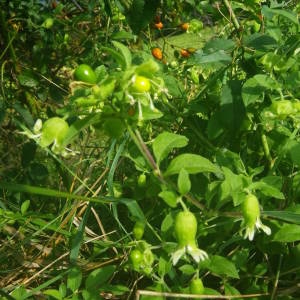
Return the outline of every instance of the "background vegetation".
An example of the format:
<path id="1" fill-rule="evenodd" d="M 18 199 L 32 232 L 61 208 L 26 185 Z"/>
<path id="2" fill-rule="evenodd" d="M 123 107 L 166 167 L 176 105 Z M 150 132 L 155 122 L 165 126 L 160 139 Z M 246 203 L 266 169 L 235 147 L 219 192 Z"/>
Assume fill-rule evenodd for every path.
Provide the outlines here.
<path id="1" fill-rule="evenodd" d="M 299 21 L 300 6 L 298 1 L 253 0 L 235 1 L 158 0 L 72 1 L 15 1 L 0 1 L 0 119 L 1 127 L 0 159 L 0 296 L 4 299 L 131 299 L 200 298 L 192 294 L 206 295 L 206 299 L 299 299 L 300 241 L 300 141 L 299 136 L 300 114 L 300 44 Z"/>

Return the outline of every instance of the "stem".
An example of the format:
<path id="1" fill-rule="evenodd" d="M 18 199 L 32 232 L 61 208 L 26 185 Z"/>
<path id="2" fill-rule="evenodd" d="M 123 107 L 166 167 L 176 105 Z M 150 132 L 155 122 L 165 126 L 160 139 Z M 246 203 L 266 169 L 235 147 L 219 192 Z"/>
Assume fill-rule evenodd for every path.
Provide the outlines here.
<path id="1" fill-rule="evenodd" d="M 267 159 L 269 164 L 269 168 L 272 169 L 274 163 L 272 158 L 270 152 L 268 144 L 266 135 L 263 132 L 261 135 L 261 139 L 264 152 L 265 156 Z"/>
<path id="2" fill-rule="evenodd" d="M 127 126 L 128 131 L 131 137 L 138 148 L 148 163 L 162 183 L 165 183 L 164 179 L 163 179 L 160 171 L 152 155 L 144 142 L 138 129 L 135 130 L 135 133 L 130 126 Z"/>
<path id="3" fill-rule="evenodd" d="M 274 285 L 271 297 L 270 299 L 272 300 L 275 299 L 275 296 L 277 289 L 280 273 L 280 270 L 282 262 L 282 257 L 283 259 L 282 253 L 279 258 L 278 267 L 275 278 Z"/>
<path id="4" fill-rule="evenodd" d="M 240 27 L 240 25 L 234 12 L 232 9 L 232 8 L 228 0 L 223 0 L 223 2 L 227 9 L 229 13 L 231 18 L 232 18 L 233 24 L 236 30 L 239 31 Z"/>

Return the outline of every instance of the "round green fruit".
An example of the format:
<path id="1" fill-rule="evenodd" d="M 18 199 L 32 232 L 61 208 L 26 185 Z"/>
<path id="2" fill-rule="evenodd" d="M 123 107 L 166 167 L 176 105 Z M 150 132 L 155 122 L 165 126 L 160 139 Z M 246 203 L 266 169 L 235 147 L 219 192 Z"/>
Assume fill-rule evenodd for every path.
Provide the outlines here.
<path id="1" fill-rule="evenodd" d="M 135 269 L 139 269 L 139 268 L 143 262 L 143 254 L 140 250 L 136 249 L 135 249 L 131 251 L 129 258 L 130 258 L 130 262 L 131 262 L 134 268 Z"/>
<path id="2" fill-rule="evenodd" d="M 69 127 L 68 123 L 63 119 L 58 117 L 54 117 L 49 119 L 43 124 L 41 137 L 40 144 L 42 147 L 46 147 L 53 143 L 54 142 L 56 142 L 56 144 L 62 144 L 65 137 L 68 131 Z"/>
<path id="3" fill-rule="evenodd" d="M 135 76 L 133 82 L 132 87 L 133 91 L 140 93 L 149 92 L 151 87 L 151 84 L 149 79 L 143 76 Z"/>
<path id="4" fill-rule="evenodd" d="M 85 64 L 81 64 L 76 68 L 74 73 L 74 77 L 76 80 L 92 84 L 95 84 L 96 82 L 96 75 L 92 68 L 89 65 Z"/>

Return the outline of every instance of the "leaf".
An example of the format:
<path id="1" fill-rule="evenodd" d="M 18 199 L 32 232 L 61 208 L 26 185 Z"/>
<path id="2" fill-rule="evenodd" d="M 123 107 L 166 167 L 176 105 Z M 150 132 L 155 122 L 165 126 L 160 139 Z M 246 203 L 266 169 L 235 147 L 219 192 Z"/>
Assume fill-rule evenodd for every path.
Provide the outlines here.
<path id="1" fill-rule="evenodd" d="M 269 6 L 264 5 L 261 11 L 263 15 L 267 18 L 273 19 L 271 18 L 275 15 L 279 15 L 282 16 L 297 25 L 299 24 L 296 11 L 295 13 L 286 9 L 285 10 L 279 9 L 275 9 L 267 7 Z"/>
<path id="2" fill-rule="evenodd" d="M 45 295 L 47 295 L 59 300 L 63 299 L 63 298 L 58 290 L 52 289 L 46 289 L 48 290 L 44 290 L 43 293 Z"/>
<path id="3" fill-rule="evenodd" d="M 136 220 L 141 220 L 141 221 L 145 220 L 145 217 L 142 210 L 136 200 L 124 198 L 120 198 L 122 199 L 118 199 L 118 203 L 121 203 L 127 206 L 127 208 L 131 214 L 132 217 Z"/>
<path id="4" fill-rule="evenodd" d="M 232 51 L 235 48 L 236 44 L 232 39 L 216 38 L 207 42 L 203 50 L 207 53 L 210 52 L 218 50 Z"/>
<path id="5" fill-rule="evenodd" d="M 178 198 L 176 194 L 172 191 L 171 191 L 165 190 L 167 191 L 163 191 L 158 194 L 158 196 L 164 200 L 169 206 L 174 208 L 175 207 L 177 206 L 177 198 Z"/>
<path id="6" fill-rule="evenodd" d="M 19 76 L 18 74 L 18 78 L 20 85 L 27 87 L 37 87 L 39 83 L 34 74 L 29 70 L 24 70 Z"/>
<path id="7" fill-rule="evenodd" d="M 251 190 L 257 190 L 261 191 L 264 195 L 271 197 L 273 197 L 279 199 L 285 199 L 284 194 L 279 190 L 275 187 L 267 183 L 262 181 L 258 181 L 251 184 L 250 184 L 248 188 Z"/>
<path id="8" fill-rule="evenodd" d="M 234 287 L 228 283 L 224 283 L 225 293 L 225 295 L 240 295 L 240 292 Z M 236 300 L 240 300 L 243 298 L 233 298 Z"/>
<path id="9" fill-rule="evenodd" d="M 243 194 L 244 181 L 243 175 L 237 175 L 232 172 L 229 168 L 225 167 L 222 168 L 225 179 L 221 185 L 221 191 L 220 200 L 226 200 L 226 198 L 231 197 L 233 200 L 235 206 L 239 205 L 243 200 L 244 199 Z"/>
<path id="10" fill-rule="evenodd" d="M 0 188 L 1 188 L 22 193 L 26 193 L 40 195 L 57 198 L 57 199 L 62 198 L 74 199 L 78 200 L 87 201 L 98 203 L 109 203 L 115 201 L 113 198 L 109 197 L 102 197 L 94 198 L 77 195 L 71 193 L 59 191 L 57 190 L 39 187 L 35 186 L 19 184 L 15 183 L 11 183 L 3 182 L 4 181 L 0 182 Z"/>
<path id="11" fill-rule="evenodd" d="M 153 19 L 155 15 L 157 9 L 160 3 L 160 1 L 156 0 L 133 0 L 130 7 L 126 9 L 124 13 L 125 15 L 129 25 L 134 33 L 138 33 L 150 23 Z"/>
<path id="12" fill-rule="evenodd" d="M 242 90 L 242 95 L 244 104 L 246 107 L 256 102 L 262 102 L 262 95 L 264 91 L 276 89 L 278 86 L 277 82 L 275 81 L 271 78 L 266 75 L 262 74 L 258 74 L 253 77 L 247 80 L 244 84 Z"/>
<path id="13" fill-rule="evenodd" d="M 112 57 L 122 68 L 124 71 L 126 68 L 126 63 L 125 59 L 122 54 L 117 51 L 116 50 L 109 47 L 101 47 L 101 49 L 105 52 L 109 53 Z"/>
<path id="14" fill-rule="evenodd" d="M 68 275 L 67 282 L 67 286 L 73 293 L 80 287 L 82 279 L 82 274 L 81 270 L 77 267 L 72 267 L 69 272 Z"/>
<path id="15" fill-rule="evenodd" d="M 299 241 L 300 239 L 300 225 L 290 224 L 284 224 L 275 234 L 273 240 L 273 241 L 284 242 L 292 242 Z"/>
<path id="16" fill-rule="evenodd" d="M 218 275 L 225 275 L 234 278 L 239 278 L 238 272 L 235 265 L 230 261 L 226 258 L 221 256 L 215 255 L 210 258 L 210 262 L 208 266 L 208 269 L 212 272 Z"/>
<path id="17" fill-rule="evenodd" d="M 130 50 L 124 45 L 121 43 L 116 41 L 112 41 L 113 45 L 119 50 L 120 50 L 120 51 L 124 58 L 125 63 L 127 68 L 129 68 L 131 65 L 132 58 Z"/>
<path id="18" fill-rule="evenodd" d="M 90 273 L 85 282 L 85 286 L 87 290 L 92 292 L 95 293 L 97 292 L 97 288 L 98 290 L 101 286 L 103 284 L 108 281 L 108 280 L 116 270 L 116 266 L 114 265 L 110 265 L 99 268 Z"/>
<path id="19" fill-rule="evenodd" d="M 286 150 L 288 155 L 294 164 L 299 166 L 300 164 L 300 143 L 294 140 L 290 140 L 292 141 L 288 141 L 287 145 L 285 147 Z"/>
<path id="20" fill-rule="evenodd" d="M 199 155 L 186 153 L 187 154 L 182 154 L 173 159 L 169 165 L 165 173 L 164 174 L 165 176 L 169 176 L 174 174 L 178 174 L 183 167 L 189 174 L 195 174 L 203 172 L 209 172 L 220 173 L 221 171 L 219 168 L 207 159 L 206 158 Z"/>
<path id="21" fill-rule="evenodd" d="M 177 187 L 178 185 L 178 190 L 181 195 L 185 195 L 186 194 L 190 191 L 191 187 L 191 183 L 188 172 L 184 169 L 181 169 L 178 176 Z"/>
<path id="22" fill-rule="evenodd" d="M 220 63 L 225 64 L 231 62 L 232 59 L 230 55 L 229 55 L 223 50 L 219 50 L 215 52 L 210 54 L 200 53 L 202 52 L 197 52 L 194 54 L 193 61 L 197 64 L 201 64 Z"/>
<path id="23" fill-rule="evenodd" d="M 189 139 L 184 136 L 172 133 L 166 132 L 162 132 L 164 133 L 159 134 L 155 139 L 152 146 L 155 158 L 158 165 L 159 165 L 162 160 L 167 157 L 167 156 L 173 149 L 174 148 L 180 148 L 184 147 L 188 144 L 188 140 Z"/>
<path id="24" fill-rule="evenodd" d="M 26 200 L 22 203 L 21 208 L 21 214 L 24 215 L 26 214 L 24 213 L 26 213 L 28 209 L 30 204 L 30 200 Z"/>
<path id="25" fill-rule="evenodd" d="M 290 223 L 299 224 L 300 226 L 300 214 L 298 213 L 286 211 L 263 211 L 263 216 L 269 217 L 280 220 L 286 222 Z"/>
<path id="26" fill-rule="evenodd" d="M 77 259 L 78 258 L 81 245 L 84 238 L 85 227 L 91 210 L 91 203 L 89 203 L 83 217 L 77 230 L 74 236 L 71 240 L 70 260 L 71 263 L 76 263 Z"/>
<path id="27" fill-rule="evenodd" d="M 275 39 L 272 37 L 268 35 L 259 33 L 256 33 L 245 37 L 244 42 L 245 46 L 246 46 L 250 48 L 254 48 L 256 50 L 262 51 L 266 51 L 271 50 L 277 47 L 277 43 Z"/>

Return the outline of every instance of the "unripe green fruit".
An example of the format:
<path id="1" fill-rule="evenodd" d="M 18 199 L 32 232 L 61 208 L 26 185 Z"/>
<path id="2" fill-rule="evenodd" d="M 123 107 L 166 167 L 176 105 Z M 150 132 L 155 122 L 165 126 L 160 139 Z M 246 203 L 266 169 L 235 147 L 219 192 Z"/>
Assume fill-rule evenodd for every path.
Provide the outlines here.
<path id="1" fill-rule="evenodd" d="M 130 257 L 130 262 L 131 262 L 134 268 L 135 269 L 139 269 L 140 266 L 143 261 L 143 255 L 141 251 L 137 249 L 135 249 L 131 251 L 130 255 L 129 259 Z"/>
<path id="2" fill-rule="evenodd" d="M 192 212 L 188 211 L 182 211 L 177 214 L 175 218 L 175 233 L 179 246 L 183 247 L 187 246 L 196 247 L 195 241 L 197 230 L 197 221 L 195 216 Z"/>
<path id="3" fill-rule="evenodd" d="M 258 200 L 256 196 L 252 194 L 248 194 L 242 204 L 242 211 L 245 223 L 249 226 L 253 226 L 256 222 L 257 218 L 260 217 L 260 209 Z"/>
<path id="4" fill-rule="evenodd" d="M 40 144 L 42 147 L 46 147 L 53 143 L 56 139 L 56 144 L 61 144 L 63 141 L 69 129 L 69 125 L 68 124 L 64 119 L 58 117 L 54 117 L 49 119 L 43 124 L 42 129 L 42 133 L 41 137 Z"/>
<path id="5" fill-rule="evenodd" d="M 145 227 L 145 223 L 141 221 L 137 221 L 134 226 L 133 230 L 133 234 L 136 240 L 141 240 L 144 234 Z"/>
<path id="6" fill-rule="evenodd" d="M 189 289 L 191 294 L 203 294 L 204 292 L 204 286 L 202 280 L 199 278 L 195 278 L 190 282 Z"/>
<path id="7" fill-rule="evenodd" d="M 76 80 L 92 84 L 95 84 L 96 82 L 96 75 L 93 70 L 90 66 L 85 64 L 81 64 L 76 68 L 74 73 L 74 77 Z"/>
<path id="8" fill-rule="evenodd" d="M 133 91 L 140 93 L 147 92 L 150 90 L 151 86 L 150 80 L 147 78 L 143 76 L 135 76 L 132 86 Z"/>

